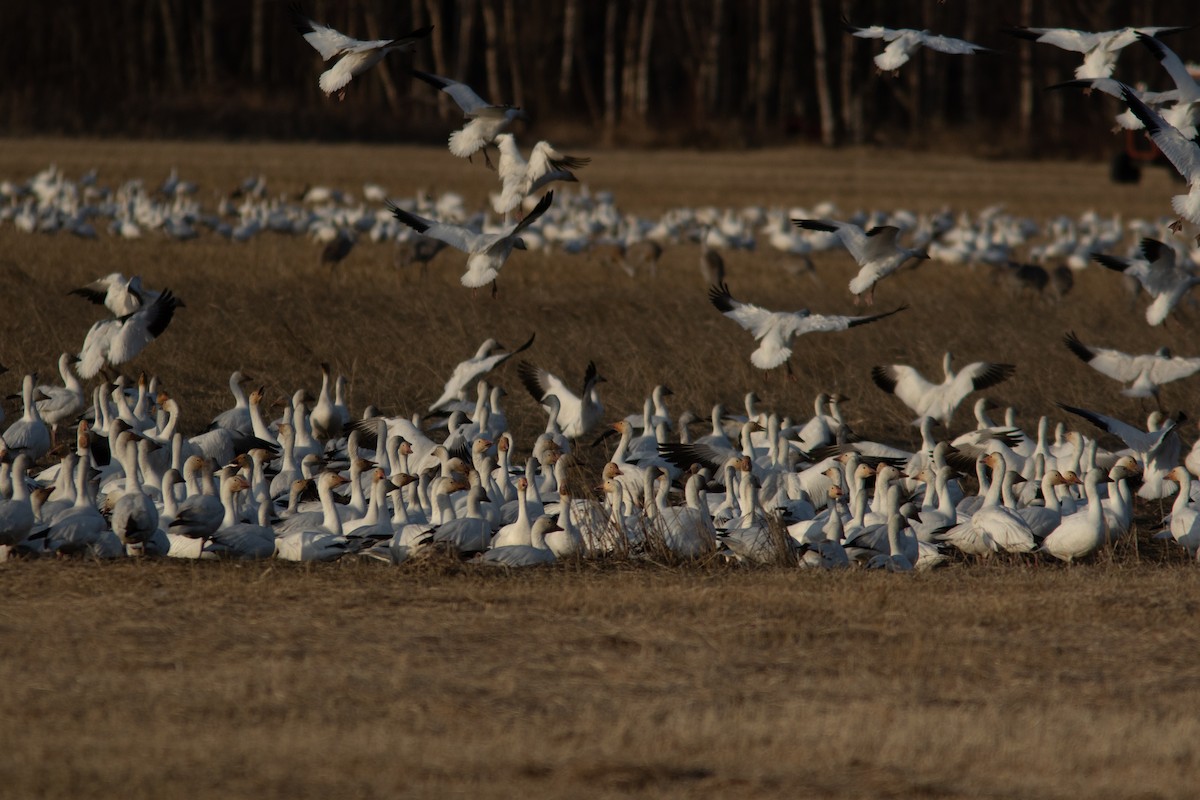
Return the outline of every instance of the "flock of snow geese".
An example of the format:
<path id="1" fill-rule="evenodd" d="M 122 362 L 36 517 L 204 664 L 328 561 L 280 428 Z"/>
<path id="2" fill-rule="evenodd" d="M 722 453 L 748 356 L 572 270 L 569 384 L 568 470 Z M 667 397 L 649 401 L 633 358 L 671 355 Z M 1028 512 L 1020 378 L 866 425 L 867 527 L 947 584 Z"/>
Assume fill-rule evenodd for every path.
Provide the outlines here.
<path id="1" fill-rule="evenodd" d="M 1175 498 L 1160 533 L 1194 557 L 1200 552 L 1199 445 L 1184 452 L 1179 417 L 1153 413 L 1144 428 L 1090 410 L 1061 406 L 1127 445 L 1109 453 L 1083 432 L 1041 419 L 1035 433 L 991 418 L 986 398 L 975 400 L 976 428 L 949 441 L 935 435 L 969 396 L 1011 377 L 1011 364 L 979 362 L 955 370 L 947 353 L 940 384 L 901 364 L 875 366 L 874 382 L 912 410 L 923 440 L 916 452 L 860 439 L 844 424 L 838 395 L 819 394 L 811 418 L 798 420 L 763 411 L 752 392 L 739 415 L 715 405 L 705 433 L 693 436 L 694 415 L 671 416 L 667 385 L 656 386 L 638 413 L 606 426 L 600 372 L 592 362 L 578 384 L 519 359 L 516 375 L 547 414 L 544 428 L 522 460 L 491 372 L 533 345 L 507 349 L 491 338 L 451 371 L 442 395 L 422 414 L 387 418 L 370 407 L 356 420 L 345 403 L 347 380 L 324 365 L 317 397 L 299 389 L 274 420 L 252 378 L 239 370 L 228 379 L 234 404 L 198 436 L 179 431 L 180 404 L 149 376 L 132 382 L 117 372 L 167 330 L 182 301 L 169 291 L 115 272 L 73 292 L 110 312 L 93 326 L 78 354 L 64 353 L 57 362 L 62 385 L 21 379 L 22 412 L 0 439 L 0 559 L 57 556 L 327 560 L 359 556 L 398 564 L 437 552 L 508 568 L 611 555 L 655 560 L 720 559 L 826 568 L 928 569 L 960 554 L 969 560 L 1007 553 L 1078 561 L 1131 534 L 1135 499 Z M 262 176 L 253 176 L 209 209 L 196 199 L 198 187 L 174 173 L 156 192 L 134 179 L 113 190 L 99 185 L 94 171 L 74 182 L 53 166 L 22 182 L 0 181 L 0 220 L 26 232 L 96 237 L 100 220 L 114 237 L 219 235 L 242 242 L 265 231 L 307 235 L 326 244 L 326 260 L 337 263 L 360 236 L 397 243 L 409 263 L 426 263 L 446 245 L 467 254 L 463 286 L 492 289 L 513 250 L 545 248 L 598 255 L 624 272 L 653 271 L 663 246 L 699 241 L 711 305 L 755 337 L 754 367 L 788 369 L 794 337 L 874 324 L 906 308 L 859 316 L 773 311 L 732 297 L 718 249 L 769 246 L 805 262 L 816 252 L 843 247 L 860 267 L 848 291 L 870 306 L 878 283 L 913 259 L 987 265 L 1018 291 L 1070 290 L 1070 274 L 1095 262 L 1123 274 L 1130 286 L 1151 296 L 1146 323 L 1161 326 L 1197 282 L 1195 249 L 1161 231 L 1167 220 L 1123 222 L 1093 213 L 1038 224 L 993 207 L 979 214 L 841 213 L 829 203 L 801 209 L 677 209 L 654 221 L 619 212 L 610 193 L 539 191 L 553 181 L 572 183 L 589 159 L 565 155 L 541 141 L 525 159 L 510 129 L 524 111 L 487 102 L 463 82 L 412 71 L 461 107 L 466 123 L 449 137 L 451 154 L 468 159 L 496 147 L 501 188 L 491 199 L 495 215 L 469 214 L 460 195 L 394 199 L 379 185 L 364 185 L 362 197 L 314 186 L 298 199 L 271 195 Z M 1200 151 L 1192 139 L 1200 88 L 1159 37 L 1181 28 L 1141 28 L 1099 33 L 1022 27 L 1009 33 L 1085 54 L 1072 84 L 1118 96 L 1129 106 L 1122 123 L 1145 130 L 1189 183 L 1189 193 L 1175 197 L 1173 231 L 1200 222 Z M 318 80 L 325 95 L 344 97 L 349 83 L 394 51 L 410 50 L 429 34 L 428 27 L 396 39 L 360 42 L 293 11 L 294 26 L 331 66 Z M 1128 354 L 1083 342 L 1070 332 L 1064 346 L 1136 397 L 1157 398 L 1159 385 L 1200 372 L 1200 358 Z M 889 42 L 875 61 L 881 70 L 897 71 L 919 45 L 958 55 L 988 49 L 925 31 L 849 27 L 854 36 Z M 1112 78 L 1119 50 L 1139 41 L 1152 50 L 1177 85 L 1170 93 L 1138 92 Z M 589 496 L 573 495 L 579 447 L 601 431 L 618 439 Z M 972 495 L 958 478 L 972 470 L 979 484 Z M 1015 262 L 1020 247 L 1035 264 Z M 1129 236 L 1125 255 L 1111 254 Z M 101 378 L 89 393 L 82 381 Z"/>

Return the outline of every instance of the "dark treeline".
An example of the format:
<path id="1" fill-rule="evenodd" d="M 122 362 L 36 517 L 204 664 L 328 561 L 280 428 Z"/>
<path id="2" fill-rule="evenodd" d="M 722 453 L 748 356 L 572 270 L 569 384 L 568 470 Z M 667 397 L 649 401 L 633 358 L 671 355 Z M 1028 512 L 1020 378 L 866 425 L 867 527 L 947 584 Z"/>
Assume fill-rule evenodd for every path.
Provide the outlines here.
<path id="1" fill-rule="evenodd" d="M 1064 26 L 1099 31 L 1129 24 L 1175 25 L 1196 22 L 1200 12 L 1185 0 L 1065 0 L 1061 2 L 948 0 L 310 0 L 302 7 L 308 15 L 360 39 L 396 36 L 431 23 L 435 33 L 410 56 L 397 53 L 350 85 L 345 102 L 325 98 L 316 86 L 321 59 L 289 24 L 287 3 L 274 0 L 58 0 L 4 4 L 0 116 L 4 132 L 140 136 L 425 140 L 442 136 L 461 116 L 448 99 L 405 74 L 405 64 L 464 80 L 491 101 L 523 105 L 540 134 L 628 144 L 738 145 L 798 140 L 948 146 L 995 153 L 1099 152 L 1112 146 L 1111 118 L 1119 109 L 1112 98 L 1042 90 L 1071 76 L 1080 56 L 1002 34 L 1005 25 Z M 878 75 L 871 58 L 884 44 L 850 37 L 841 25 L 843 16 L 855 24 L 923 28 L 1002 50 L 1000 54 L 965 57 L 920 51 L 897 75 Z M 1139 44 L 1123 52 L 1116 76 L 1168 89 L 1169 77 Z M 1189 31 L 1165 40 L 1187 60 L 1200 58 L 1200 31 Z"/>

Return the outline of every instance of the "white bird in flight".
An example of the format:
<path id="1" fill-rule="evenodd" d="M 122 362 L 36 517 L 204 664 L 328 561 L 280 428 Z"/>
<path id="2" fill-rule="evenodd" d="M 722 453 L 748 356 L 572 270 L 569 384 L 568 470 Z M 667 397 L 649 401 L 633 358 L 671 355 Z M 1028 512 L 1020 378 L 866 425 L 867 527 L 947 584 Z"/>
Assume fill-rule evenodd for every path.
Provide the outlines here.
<path id="1" fill-rule="evenodd" d="M 448 78 L 413 69 L 412 74 L 450 96 L 462 110 L 468 122 L 463 128 L 452 133 L 449 138 L 449 149 L 453 155 L 470 160 L 474 153 L 483 150 L 486 164 L 492 166 L 486 147 L 495 142 L 497 136 L 508 130 L 514 120 L 528 118 L 526 113 L 519 107 L 508 105 L 495 105 L 484 100 L 468 85 Z"/>
<path id="2" fill-rule="evenodd" d="M 1188 184 L 1188 194 L 1172 196 L 1172 207 L 1180 217 L 1168 227 L 1177 234 L 1182 228 L 1184 220 L 1200 226 L 1200 146 L 1164 120 L 1162 116 L 1146 105 L 1129 86 L 1122 84 L 1124 97 L 1134 115 L 1141 120 L 1149 136 Z M 1200 234 L 1195 239 L 1200 246 Z"/>
<path id="3" fill-rule="evenodd" d="M 1200 358 L 1173 357 L 1165 346 L 1152 354 L 1132 355 L 1113 349 L 1085 346 L 1072 331 L 1064 336 L 1064 343 L 1071 352 L 1098 372 L 1113 379 L 1130 385 L 1121 392 L 1125 396 L 1139 398 L 1154 397 L 1157 401 L 1160 385 L 1188 377 L 1200 371 Z"/>
<path id="4" fill-rule="evenodd" d="M 80 362 L 77 372 L 82 379 L 90 379 L 106 366 L 118 366 L 133 359 L 150 343 L 165 331 L 172 319 L 176 309 L 183 305 L 167 288 L 155 301 L 130 314 L 96 322 L 89 331 L 79 356 Z"/>
<path id="5" fill-rule="evenodd" d="M 311 46 L 318 51 L 324 61 L 339 57 L 337 62 L 319 77 L 319 87 L 329 97 L 336 92 L 340 100 L 344 100 L 346 88 L 350 81 L 368 70 L 380 61 L 390 52 L 410 50 L 415 42 L 430 35 L 433 26 L 422 27 L 402 37 L 382 40 L 359 41 L 332 28 L 315 22 L 302 13 L 298 5 L 293 5 L 290 10 L 294 26 Z"/>
<path id="6" fill-rule="evenodd" d="M 1002 29 L 1006 33 L 1021 38 L 1058 47 L 1065 50 L 1084 54 L 1084 62 L 1075 69 L 1075 78 L 1080 79 L 1110 78 L 1113 72 L 1120 50 L 1134 43 L 1139 33 L 1151 36 L 1159 36 L 1188 30 L 1191 26 L 1178 27 L 1127 27 L 1105 32 L 1087 32 L 1073 29 L 1057 28 L 1012 27 Z"/>
<path id="7" fill-rule="evenodd" d="M 881 72 L 895 72 L 910 59 L 911 55 L 921 46 L 943 53 L 961 55 L 972 55 L 978 52 L 997 52 L 988 48 L 960 39 L 933 34 L 926 30 L 904 29 L 890 29 L 878 25 L 865 28 L 855 27 L 843 18 L 843 24 L 854 37 L 869 39 L 881 39 L 888 43 L 884 50 L 874 57 L 874 62 Z"/>
<path id="8" fill-rule="evenodd" d="M 901 306 L 889 312 L 866 316 L 846 316 L 813 314 L 806 309 L 794 312 L 771 311 L 756 305 L 739 301 L 733 298 L 726 284 L 710 286 L 709 296 L 713 305 L 726 316 L 753 334 L 760 345 L 751 355 L 751 364 L 760 369 L 769 370 L 786 364 L 788 376 L 793 376 L 790 362 L 792 337 L 809 333 L 839 331 L 876 321 L 903 310 L 908 306 Z"/>
<path id="9" fill-rule="evenodd" d="M 942 384 L 935 384 L 926 379 L 913 367 L 905 365 L 876 366 L 872 368 L 872 379 L 880 389 L 896 396 L 918 415 L 913 424 L 920 424 L 924 416 L 940 420 L 947 428 L 956 409 L 969 394 L 1003 382 L 1015 372 L 1015 366 L 1010 364 L 983 362 L 973 362 L 956 373 L 952 368 L 952 354 L 947 352 L 943 358 L 944 378 Z"/>
<path id="10" fill-rule="evenodd" d="M 899 229 L 894 226 L 879 226 L 866 231 L 854 223 L 829 220 L 793 219 L 793 224 L 804 229 L 835 233 L 860 267 L 860 272 L 849 282 L 849 289 L 855 296 L 854 303 L 859 303 L 859 296 L 865 294 L 866 305 L 873 305 L 874 285 L 897 270 L 911 258 L 930 259 L 924 248 L 910 249 L 900 248 L 897 244 Z"/>
<path id="11" fill-rule="evenodd" d="M 502 191 L 493 204 L 494 210 L 501 214 L 507 214 L 521 205 L 525 198 L 552 181 L 577 182 L 577 178 L 570 170 L 582 168 L 591 162 L 591 158 L 570 156 L 558 152 L 547 141 L 539 141 L 532 150 L 528 161 L 522 156 L 511 133 L 502 133 L 495 136 L 495 142 L 500 152 L 498 171 L 502 184 Z"/>
<path id="12" fill-rule="evenodd" d="M 1098 253 L 1092 255 L 1093 260 L 1109 269 L 1120 272 L 1136 279 L 1144 290 L 1154 298 L 1146 310 L 1146 321 L 1152 326 L 1161 325 L 1180 301 L 1192 288 L 1200 283 L 1200 279 L 1191 268 L 1191 264 L 1177 263 L 1177 255 L 1174 248 L 1156 239 L 1144 238 L 1139 245 L 1144 259 L 1129 259 Z"/>
<path id="13" fill-rule="evenodd" d="M 387 207 L 397 219 L 425 236 L 442 241 L 468 254 L 467 271 L 460 280 L 464 286 L 475 289 L 491 283 L 493 296 L 497 293 L 496 282 L 499 271 L 514 248 L 525 249 L 520 233 L 540 217 L 552 205 L 554 192 L 547 193 L 533 210 L 506 233 L 487 233 L 477 232 L 463 226 L 428 220 L 404 210 L 389 201 Z"/>
<path id="14" fill-rule="evenodd" d="M 478 380 L 482 378 L 513 356 L 529 348 L 534 342 L 535 335 L 530 336 L 529 340 L 515 350 L 507 351 L 494 339 L 489 338 L 480 346 L 474 356 L 456 365 L 444 388 L 442 395 L 429 406 L 429 413 L 435 412 L 454 401 L 464 400 L 466 390 Z"/>

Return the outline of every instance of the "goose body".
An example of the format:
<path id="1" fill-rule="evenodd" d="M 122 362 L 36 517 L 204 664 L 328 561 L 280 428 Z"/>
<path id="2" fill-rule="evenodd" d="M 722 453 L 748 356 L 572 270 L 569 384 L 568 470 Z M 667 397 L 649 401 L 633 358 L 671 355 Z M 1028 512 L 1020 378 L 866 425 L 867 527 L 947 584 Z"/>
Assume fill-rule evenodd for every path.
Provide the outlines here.
<path id="1" fill-rule="evenodd" d="M 970 393 L 990 387 L 1004 381 L 1016 371 L 1014 365 L 988 362 L 974 362 L 957 371 L 952 370 L 952 354 L 946 353 L 943 360 L 944 376 L 942 383 L 935 384 L 924 378 L 915 368 L 905 365 L 876 366 L 872 368 L 872 379 L 883 391 L 893 394 L 918 415 L 915 425 L 924 417 L 934 417 L 948 427 L 956 409 Z"/>

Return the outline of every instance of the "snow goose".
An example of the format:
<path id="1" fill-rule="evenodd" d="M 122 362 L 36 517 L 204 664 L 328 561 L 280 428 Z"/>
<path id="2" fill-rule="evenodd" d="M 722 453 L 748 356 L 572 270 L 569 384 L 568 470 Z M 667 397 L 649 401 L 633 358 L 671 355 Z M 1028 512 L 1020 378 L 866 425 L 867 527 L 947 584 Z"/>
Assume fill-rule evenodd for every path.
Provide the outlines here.
<path id="1" fill-rule="evenodd" d="M 1180 487 L 1172 508 L 1168 533 L 1179 545 L 1185 548 L 1190 556 L 1195 557 L 1200 550 L 1200 512 L 1189 500 L 1192 477 L 1188 470 L 1178 465 L 1167 474 L 1167 479 L 1178 483 Z"/>
<path id="2" fill-rule="evenodd" d="M 0 499 L 0 546 L 15 547 L 25 540 L 34 525 L 35 517 L 26 476 L 32 461 L 28 455 L 22 453 L 16 457 L 12 465 L 12 494 L 10 499 Z"/>
<path id="3" fill-rule="evenodd" d="M 1001 504 L 1000 500 L 1007 472 L 1007 466 L 1002 453 L 991 453 L 980 460 L 992 470 L 992 479 L 981 507 L 968 520 L 953 527 L 940 536 L 941 540 L 950 542 L 967 554 L 986 555 L 992 551 L 1019 552 L 1031 552 L 1036 546 L 1032 530 L 1024 519 L 1013 510 Z"/>
<path id="4" fill-rule="evenodd" d="M 1107 526 L 1097 488 L 1100 482 L 1109 480 L 1101 469 L 1090 469 L 1084 481 L 1087 507 L 1063 519 L 1059 526 L 1049 533 L 1043 541 L 1039 550 L 1069 563 L 1075 559 L 1086 557 L 1104 545 L 1107 537 Z"/>
<path id="5" fill-rule="evenodd" d="M 1011 377 L 1016 368 L 1010 364 L 983 362 L 973 362 L 957 372 L 952 369 L 952 354 L 948 352 L 943 357 L 944 381 L 940 384 L 934 384 L 926 379 L 915 369 L 906 365 L 875 366 L 871 372 L 873 381 L 882 390 L 897 397 L 918 415 L 914 423 L 919 425 L 923 417 L 932 417 L 939 420 L 948 428 L 955 410 L 970 393 L 991 387 Z"/>
<path id="6" fill-rule="evenodd" d="M 599 374 L 594 362 L 588 362 L 580 394 L 576 395 L 560 378 L 544 369 L 523 361 L 518 364 L 517 372 L 522 383 L 533 398 L 548 409 L 546 398 L 551 395 L 557 398 L 559 406 L 556 423 L 564 436 L 574 439 L 592 432 L 603 421 L 604 407 L 598 395 L 598 384 L 607 380 Z"/>
<path id="7" fill-rule="evenodd" d="M 925 47 L 941 53 L 960 55 L 972 55 L 978 52 L 997 52 L 990 48 L 984 47 L 964 40 L 931 33 L 927 30 L 903 29 L 891 29 L 876 25 L 866 28 L 855 27 L 843 18 L 843 23 L 848 31 L 855 37 L 867 39 L 880 39 L 888 43 L 884 50 L 874 57 L 874 61 L 880 72 L 898 72 L 899 68 L 909 61 L 912 54 L 920 47 Z"/>
<path id="8" fill-rule="evenodd" d="M 414 76 L 449 95 L 461 109 L 468 122 L 462 129 L 451 134 L 449 140 L 450 153 L 458 157 L 471 159 L 474 153 L 483 150 L 486 163 L 492 166 L 486 148 L 489 144 L 493 144 L 497 135 L 505 131 L 516 119 L 528 119 L 526 114 L 520 107 L 491 104 L 484 100 L 470 87 L 463 83 L 440 76 L 411 69 Z"/>
<path id="9" fill-rule="evenodd" d="M 530 529 L 530 544 L 517 544 L 494 547 L 481 555 L 480 563 L 492 566 L 523 567 L 553 564 L 556 560 L 555 553 L 546 545 L 545 536 L 551 532 L 561 530 L 553 517 L 542 515 L 535 520 Z"/>
<path id="10" fill-rule="evenodd" d="M 50 431 L 40 415 L 34 400 L 34 387 L 35 375 L 25 374 L 22 385 L 23 413 L 21 418 L 13 422 L 0 437 L 0 442 L 7 450 L 28 455 L 32 462 L 40 460 L 49 451 L 51 444 Z"/>
<path id="11" fill-rule="evenodd" d="M 332 28 L 316 23 L 301 12 L 298 5 L 293 5 L 290 14 L 294 27 L 312 47 L 318 51 L 324 62 L 334 58 L 339 59 L 332 67 L 321 74 L 318 83 L 321 90 L 328 96 L 337 93 L 339 100 L 344 100 L 347 85 L 354 78 L 370 69 L 389 53 L 395 51 L 404 52 L 410 50 L 415 42 L 430 35 L 433 26 L 422 27 L 404 36 L 393 39 L 362 41 L 354 39 Z"/>
<path id="12" fill-rule="evenodd" d="M 516 350 L 508 351 L 493 338 L 486 339 L 477 350 L 474 356 L 456 365 L 445 385 L 442 394 L 429 406 L 428 411 L 432 413 L 442 410 L 454 410 L 446 407 L 457 401 L 465 401 L 467 389 L 513 356 L 528 349 L 533 344 L 536 334 L 531 334 L 530 338 Z"/>
<path id="13" fill-rule="evenodd" d="M 874 227 L 866 231 L 854 223 L 831 220 L 793 219 L 792 223 L 803 229 L 835 233 L 860 267 L 860 272 L 848 283 L 856 305 L 863 294 L 867 305 L 873 304 L 873 295 L 875 284 L 895 272 L 910 259 L 929 259 L 928 252 L 923 248 L 907 249 L 898 246 L 897 241 L 900 231 L 898 227 L 888 225 Z"/>
<path id="14" fill-rule="evenodd" d="M 332 386 L 330 365 L 326 362 L 322 362 L 320 366 L 322 374 L 322 385 L 315 405 L 309 417 L 314 437 L 323 442 L 342 436 L 343 420 L 335 408 L 331 392 Z"/>
<path id="15" fill-rule="evenodd" d="M 532 150 L 528 161 L 522 156 L 511 133 L 501 133 L 494 138 L 500 152 L 498 173 L 502 183 L 502 192 L 494 199 L 493 208 L 497 213 L 507 215 L 522 204 L 525 198 L 553 181 L 574 182 L 578 180 L 571 170 L 583 168 L 590 163 L 590 158 L 569 156 L 558 152 L 547 141 L 539 141 Z"/>
<path id="16" fill-rule="evenodd" d="M 888 553 L 873 556 L 865 565 L 867 569 L 881 569 L 891 572 L 912 572 L 915 566 L 905 553 L 901 533 L 905 526 L 905 518 L 899 513 L 894 513 L 889 516 L 886 526 L 888 549 Z"/>
<path id="17" fill-rule="evenodd" d="M 58 424 L 64 422 L 72 422 L 79 417 L 86 407 L 86 398 L 81 382 L 70 365 L 78 359 L 69 353 L 62 353 L 59 358 L 58 367 L 64 386 L 42 385 L 35 387 L 36 407 L 43 421 L 50 425 L 51 447 L 55 443 Z"/>
<path id="18" fill-rule="evenodd" d="M 140 437 L 131 431 L 125 431 L 118 436 L 118 453 L 125 475 L 125 489 L 112 507 L 111 528 L 127 548 L 143 546 L 158 529 L 158 509 L 144 490 L 139 472 L 137 443 Z"/>
<path id="19" fill-rule="evenodd" d="M 751 363 L 759 369 L 768 370 L 786 364 L 788 376 L 793 374 L 790 362 L 792 338 L 809 333 L 840 331 L 879 320 L 908 308 L 903 305 L 889 312 L 866 316 L 816 315 L 805 309 L 793 312 L 770 311 L 757 305 L 736 300 L 732 296 L 727 285 L 723 283 L 709 287 L 710 302 L 724 315 L 752 333 L 759 346 L 751 355 Z"/>
<path id="20" fill-rule="evenodd" d="M 514 249 L 526 249 L 525 243 L 520 237 L 520 233 L 542 216 L 553 203 L 554 191 L 546 194 L 533 210 L 515 225 L 511 230 L 492 233 L 476 232 L 466 227 L 450 223 L 431 221 L 404 210 L 389 202 L 387 207 L 398 220 L 422 234 L 442 241 L 468 254 L 467 270 L 460 280 L 464 286 L 475 289 L 491 283 L 494 297 L 496 290 L 496 281 L 499 271 Z"/>
<path id="21" fill-rule="evenodd" d="M 1171 205 L 1179 218 L 1168 227 L 1177 234 L 1182 228 L 1184 220 L 1200 226 L 1200 146 L 1164 120 L 1162 116 L 1145 104 L 1129 86 L 1122 85 L 1122 92 L 1134 115 L 1141 120 L 1151 138 L 1158 147 L 1188 184 L 1188 194 L 1173 196 Z M 1200 233 L 1195 239 L 1200 246 Z"/>
<path id="22" fill-rule="evenodd" d="M 140 275 L 127 277 L 119 272 L 113 272 L 84 286 L 71 290 L 69 294 L 80 296 L 97 305 L 103 305 L 116 317 L 127 316 L 154 302 L 160 297 L 161 293 L 143 288 Z"/>
<path id="23" fill-rule="evenodd" d="M 1144 238 L 1140 244 L 1141 259 L 1127 259 L 1099 253 L 1093 255 L 1093 260 L 1109 269 L 1119 272 L 1135 280 L 1153 299 L 1146 311 L 1146 322 L 1153 326 L 1161 325 L 1184 296 L 1194 287 L 1200 284 L 1200 277 L 1195 274 L 1190 263 L 1177 262 L 1177 254 L 1174 248 L 1156 239 Z"/>
<path id="24" fill-rule="evenodd" d="M 105 366 L 116 367 L 133 359 L 148 345 L 166 330 L 176 309 L 183 305 L 167 288 L 155 301 L 127 315 L 96 322 L 89 331 L 80 354 L 79 376 L 85 380 L 93 377 Z"/>
<path id="25" fill-rule="evenodd" d="M 1120 392 L 1125 396 L 1139 398 L 1153 397 L 1158 401 L 1160 385 L 1191 376 L 1200 370 L 1200 358 L 1173 357 L 1167 348 L 1161 348 L 1154 353 L 1134 356 L 1114 349 L 1085 346 L 1072 331 L 1064 336 L 1064 343 L 1071 352 L 1098 372 L 1113 379 L 1130 385 Z"/>
<path id="26" fill-rule="evenodd" d="M 1179 27 L 1128 27 L 1102 32 L 1087 32 L 1074 29 L 1054 28 L 1014 27 L 1004 28 L 1003 32 L 1021 38 L 1054 46 L 1067 51 L 1082 53 L 1084 57 L 1083 63 L 1075 68 L 1076 79 L 1109 78 L 1113 73 L 1120 50 L 1134 43 L 1139 33 L 1151 36 L 1165 35 L 1188 30 L 1190 26 Z"/>
<path id="27" fill-rule="evenodd" d="M 235 403 L 234 407 L 221 412 L 210 423 L 210 428 L 219 427 L 249 435 L 255 432 L 251 417 L 248 398 L 243 386 L 254 379 L 237 369 L 229 376 L 229 389 L 234 398 Z"/>

